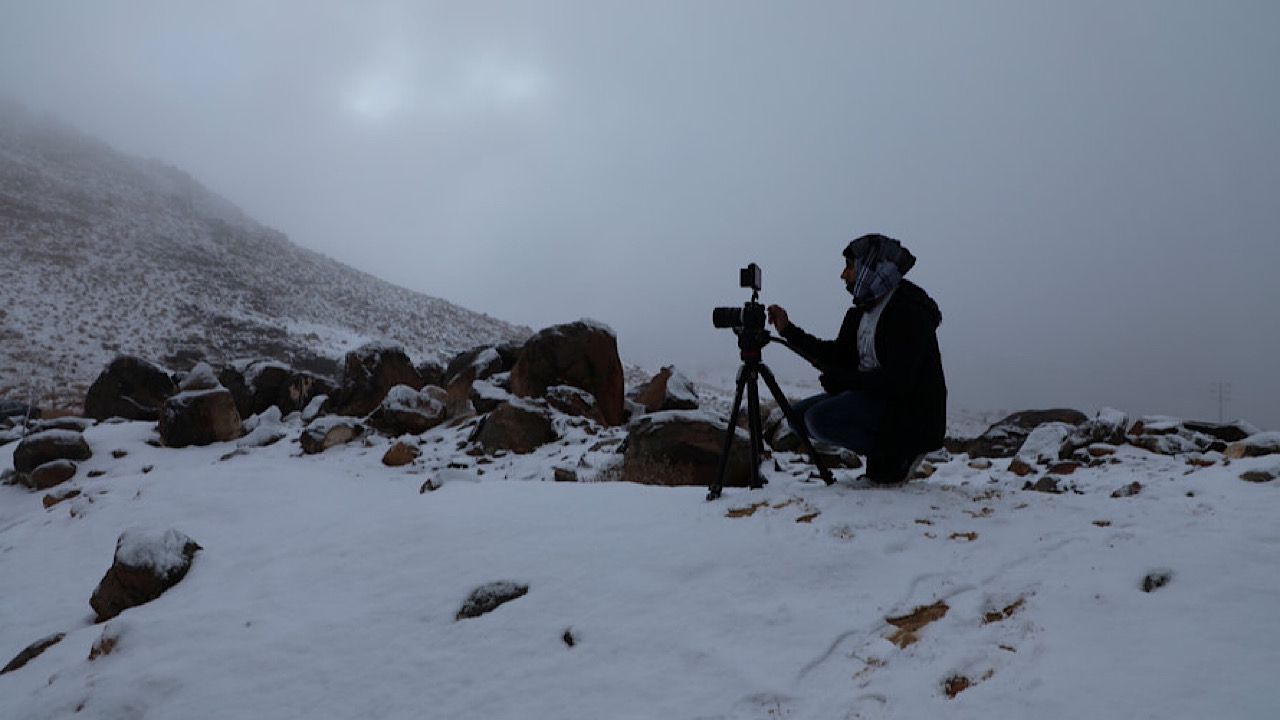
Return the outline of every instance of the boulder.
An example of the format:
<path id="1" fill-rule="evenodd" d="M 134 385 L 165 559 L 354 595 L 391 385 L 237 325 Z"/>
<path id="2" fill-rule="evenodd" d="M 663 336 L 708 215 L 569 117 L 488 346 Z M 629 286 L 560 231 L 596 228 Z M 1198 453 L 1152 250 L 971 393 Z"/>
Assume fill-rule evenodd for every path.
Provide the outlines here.
<path id="1" fill-rule="evenodd" d="M 1237 442 L 1260 432 L 1258 428 L 1249 423 L 1237 420 L 1229 423 L 1218 423 L 1199 421 L 1184 421 L 1183 425 L 1186 429 L 1209 436 L 1227 443 Z"/>
<path id="2" fill-rule="evenodd" d="M 1014 456 L 1032 430 L 1045 423 L 1058 422 L 1073 426 L 1078 425 L 1088 420 L 1087 416 L 1075 410 L 1067 409 L 1024 411 L 1012 414 L 992 425 L 980 436 L 968 442 L 963 449 L 970 457 L 1007 458 Z"/>
<path id="3" fill-rule="evenodd" d="M 1124 412 L 1106 407 L 1097 413 L 1094 417 L 1076 426 L 1074 430 L 1063 442 L 1058 453 L 1059 459 L 1070 459 L 1082 450 L 1096 444 L 1119 445 L 1125 442 L 1127 429 L 1129 425 L 1128 417 Z"/>
<path id="4" fill-rule="evenodd" d="M 210 365 L 204 362 L 199 362 L 178 381 L 178 391 L 183 392 L 215 389 L 221 386 L 217 376 Z"/>
<path id="5" fill-rule="evenodd" d="M 496 345 L 485 345 L 476 347 L 458 354 L 449 363 L 444 372 L 445 380 L 445 386 L 464 374 L 469 375 L 472 381 L 487 378 L 496 374 L 510 371 L 514 365 L 514 359 L 509 356 L 505 359 Z"/>
<path id="6" fill-rule="evenodd" d="M 200 546 L 193 540 L 177 530 L 156 531 L 140 529 L 128 529 L 118 539 L 113 563 L 93 593 L 90 604 L 97 614 L 96 622 L 102 622 L 112 618 L 125 610 L 154 600 L 185 577 Z"/>
<path id="7" fill-rule="evenodd" d="M 425 386 L 418 390 L 406 385 L 399 385 L 390 389 L 381 403 L 369 418 L 369 424 L 379 430 L 389 435 L 396 436 L 405 434 L 418 435 L 438 425 L 446 419 L 447 392 L 441 388 L 433 386 Z"/>
<path id="8" fill-rule="evenodd" d="M 242 421 L 231 392 L 224 387 L 218 386 L 211 389 L 193 390 L 177 394 L 165 401 L 158 428 L 163 443 L 167 446 L 176 448 L 235 440 L 243 434 Z"/>
<path id="9" fill-rule="evenodd" d="M 1175 434 L 1182 428 L 1182 421 L 1177 417 L 1158 415 L 1150 415 L 1139 418 L 1130 428 L 1127 434 L 1136 436 L 1145 435 L 1153 436 Z"/>
<path id="10" fill-rule="evenodd" d="M 133 420 L 154 421 L 158 419 L 165 400 L 176 392 L 176 387 L 169 375 L 155 365 L 135 356 L 121 355 L 112 360 L 89 388 L 84 403 L 84 416 L 100 420 L 117 417 Z"/>
<path id="11" fill-rule="evenodd" d="M 415 390 L 421 389 L 424 383 L 402 347 L 371 342 L 347 354 L 345 359 L 344 374 L 341 386 L 331 393 L 326 407 L 329 412 L 339 415 L 354 416 L 365 416 L 375 410 L 394 386 L 405 385 Z"/>
<path id="12" fill-rule="evenodd" d="M 364 426 L 354 418 L 341 416 L 326 416 L 317 419 L 310 423 L 303 431 L 300 437 L 300 445 L 305 454 L 315 454 L 340 444 L 344 444 L 362 436 L 365 431 Z"/>
<path id="13" fill-rule="evenodd" d="M 445 387 L 447 378 L 446 367 L 440 360 L 433 358 L 429 358 L 419 363 L 416 367 L 419 376 L 425 385 L 432 385 L 440 387 Z"/>
<path id="14" fill-rule="evenodd" d="M 14 449 L 13 458 L 14 469 L 20 473 L 29 473 L 37 467 L 54 460 L 70 460 L 81 461 L 89 459 L 92 455 L 92 451 L 81 433 L 67 430 L 47 430 L 26 436 Z"/>
<path id="15" fill-rule="evenodd" d="M 39 418 L 41 414 L 41 410 L 37 407 L 14 400 L 10 399 L 0 398 L 0 419 L 21 417 L 22 418 Z"/>
<path id="16" fill-rule="evenodd" d="M 471 441 L 478 442 L 486 452 L 506 450 L 520 454 L 530 453 L 539 447 L 558 438 L 551 419 L 543 408 L 526 401 L 515 399 L 500 405 L 483 418 L 471 437 Z"/>
<path id="17" fill-rule="evenodd" d="M 584 390 L 570 385 L 557 385 L 546 388 L 545 399 L 549 405 L 564 414 L 591 419 L 597 422 L 601 422 L 601 416 L 594 397 Z"/>
<path id="18" fill-rule="evenodd" d="M 1280 454 L 1280 432 L 1267 432 L 1254 434 L 1242 440 L 1233 443 L 1226 448 L 1224 455 L 1230 459 L 1239 459 L 1247 457 L 1256 457 L 1275 454 Z"/>
<path id="19" fill-rule="evenodd" d="M 694 410 L 698 408 L 698 397 L 692 382 L 672 366 L 665 366 L 649 381 L 632 392 L 630 398 L 642 406 L 649 413 L 671 410 Z"/>
<path id="20" fill-rule="evenodd" d="M 387 450 L 382 459 L 382 463 L 389 467 L 400 467 L 411 463 L 419 456 L 421 451 L 417 446 L 402 442 L 396 442 Z"/>
<path id="21" fill-rule="evenodd" d="M 664 411 L 642 416 L 631 422 L 622 471 L 623 480 L 645 484 L 670 485 L 709 485 L 715 478 L 728 424 L 725 419 L 704 411 Z M 724 481 L 725 486 L 746 487 L 751 479 L 750 441 L 748 433 L 736 428 Z"/>
<path id="22" fill-rule="evenodd" d="M 77 464 L 70 460 L 60 459 L 47 462 L 35 468 L 25 475 L 24 484 L 32 490 L 42 491 L 59 485 L 73 478 L 77 471 Z"/>
<path id="23" fill-rule="evenodd" d="M 271 407 L 278 407 L 284 415 L 303 410 L 317 397 L 331 393 L 334 389 L 333 382 L 313 374 L 295 370 L 281 363 L 267 360 L 261 360 L 244 364 L 229 366 L 222 369 L 218 376 L 219 382 L 230 390 L 235 398 L 237 409 L 243 418 L 265 412 Z"/>
<path id="24" fill-rule="evenodd" d="M 499 405 L 512 399 L 511 394 L 486 380 L 476 380 L 471 385 L 469 399 L 475 412 L 482 413 L 489 413 Z"/>
<path id="25" fill-rule="evenodd" d="M 585 390 L 594 396 L 603 421 L 609 425 L 620 425 L 625 421 L 623 368 L 618 355 L 617 340 L 611 329 L 589 321 L 580 321 L 546 328 L 537 333 L 525 344 L 511 373 L 510 388 L 513 394 L 524 397 L 543 396 L 547 388 L 557 385 L 570 385 Z"/>

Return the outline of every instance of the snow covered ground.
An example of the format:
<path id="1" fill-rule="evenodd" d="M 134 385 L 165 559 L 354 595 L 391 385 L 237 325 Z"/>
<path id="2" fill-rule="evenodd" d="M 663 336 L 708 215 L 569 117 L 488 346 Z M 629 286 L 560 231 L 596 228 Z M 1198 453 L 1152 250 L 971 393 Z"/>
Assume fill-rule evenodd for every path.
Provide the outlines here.
<path id="1" fill-rule="evenodd" d="M 959 456 L 927 478 L 893 490 L 862 488 L 848 469 L 833 488 L 809 482 L 797 455 L 779 453 L 764 491 L 731 490 L 711 504 L 702 490 L 600 482 L 617 455 L 597 443 L 621 438 L 621 430 L 574 434 L 531 455 L 483 460 L 458 452 L 467 427 L 438 428 L 426 434 L 417 464 L 392 470 L 379 462 L 391 439 L 378 437 L 301 457 L 298 421 L 286 419 L 287 440 L 230 457 L 236 443 L 178 450 L 152 447 L 150 423 L 102 424 L 86 432 L 94 453 L 70 484 L 84 494 L 45 510 L 39 493 L 0 486 L 0 664 L 43 636 L 65 631 L 66 638 L 21 669 L 0 676 L 0 718 L 486 718 L 1276 718 L 1280 705 L 1274 674 L 1280 665 L 1280 524 L 1280 485 L 1240 481 L 1242 471 L 1274 466 L 1276 455 L 1198 469 L 1126 445 L 1114 463 L 1064 477 L 1080 491 L 1057 495 L 1021 490 L 1024 481 L 1002 469 L 976 470 Z M 186 579 L 158 599 L 96 626 L 87 600 L 109 565 L 120 532 L 132 528 L 183 531 L 203 547 Z M 454 620 L 472 588 L 504 579 L 530 586 L 528 594 L 476 619 Z M 113 651 L 89 661 L 90 649 L 105 634 L 117 639 Z M 574 467 L 584 482 L 551 482 L 554 467 Z M 1112 498 L 1112 491 L 1136 481 L 1144 487 L 1136 496 Z M 1168 584 L 1144 593 L 1143 580 L 1167 573 Z M 10 466 L 12 444 L 0 449 L 0 467 Z M 419 492 L 428 478 L 443 484 L 436 492 Z"/>

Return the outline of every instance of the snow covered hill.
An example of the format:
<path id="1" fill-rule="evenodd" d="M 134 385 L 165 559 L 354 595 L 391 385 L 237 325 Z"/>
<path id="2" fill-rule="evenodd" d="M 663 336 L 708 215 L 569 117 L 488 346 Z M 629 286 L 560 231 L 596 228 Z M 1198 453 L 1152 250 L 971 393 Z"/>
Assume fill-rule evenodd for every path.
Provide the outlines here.
<path id="1" fill-rule="evenodd" d="M 320 372 L 332 371 L 344 352 L 372 339 L 402 344 L 415 359 L 450 354 L 476 345 L 526 337 L 529 330 L 390 284 L 291 243 L 284 235 L 258 224 L 176 168 L 125 156 L 102 143 L 51 121 L 33 118 L 19 107 L 0 98 L 0 397 L 54 391 L 60 398 L 78 400 L 105 362 L 121 351 L 186 368 L 199 356 L 215 363 L 242 357 L 268 357 Z"/>
<path id="2" fill-rule="evenodd" d="M 1241 474 L 1277 472 L 1277 454 L 1227 461 L 1220 455 L 1173 458 L 1124 444 L 1107 460 L 1071 473 L 1061 494 L 1032 491 L 1000 461 L 941 460 L 932 476 L 898 489 L 869 489 L 844 469 L 836 486 L 815 485 L 798 455 L 777 452 L 764 490 L 729 489 L 718 502 L 704 502 L 704 490 L 606 482 L 624 427 L 573 432 L 529 455 L 470 456 L 461 452 L 471 427 L 442 425 L 414 441 L 423 452 L 415 464 L 389 469 L 378 461 L 394 439 L 375 436 L 309 457 L 297 452 L 301 423 L 293 416 L 285 441 L 236 453 L 235 442 L 181 450 L 152 447 L 153 424 L 100 423 L 85 432 L 93 453 L 73 482 L 48 493 L 66 500 L 45 508 L 41 493 L 0 485 L 0 663 L 46 635 L 66 636 L 22 668 L 0 675 L 0 717 L 27 720 L 62 718 L 308 718 L 479 718 L 831 719 L 836 718 L 1274 718 L 1280 705 L 1273 676 L 1280 662 L 1278 483 L 1242 481 Z M 177 529 L 202 546 L 187 577 L 157 599 L 96 625 L 88 603 L 122 532 L 132 527 L 157 533 Z M 476 618 L 457 619 L 471 590 L 501 580 L 528 587 L 528 593 Z M 564 467 L 575 469 L 581 483 L 550 481 Z M 9 467 L 12 445 L 0 450 L 0 467 Z"/>

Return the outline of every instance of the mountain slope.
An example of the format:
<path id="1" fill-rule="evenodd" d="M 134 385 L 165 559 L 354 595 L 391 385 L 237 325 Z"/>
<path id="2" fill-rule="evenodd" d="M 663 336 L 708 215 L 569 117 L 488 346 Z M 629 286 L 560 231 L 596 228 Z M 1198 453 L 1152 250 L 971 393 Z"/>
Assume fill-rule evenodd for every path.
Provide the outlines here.
<path id="1" fill-rule="evenodd" d="M 0 396 L 50 392 L 66 398 L 80 396 L 104 363 L 118 352 L 134 353 L 185 369 L 198 357 L 214 362 L 243 357 L 271 357 L 319 372 L 332 372 L 343 352 L 367 340 L 402 343 L 413 357 L 451 353 L 479 344 L 525 337 L 528 330 L 383 281 L 292 243 L 283 234 L 262 226 L 182 172 L 162 163 L 131 158 L 57 123 L 35 119 L 13 103 L 0 103 Z"/>

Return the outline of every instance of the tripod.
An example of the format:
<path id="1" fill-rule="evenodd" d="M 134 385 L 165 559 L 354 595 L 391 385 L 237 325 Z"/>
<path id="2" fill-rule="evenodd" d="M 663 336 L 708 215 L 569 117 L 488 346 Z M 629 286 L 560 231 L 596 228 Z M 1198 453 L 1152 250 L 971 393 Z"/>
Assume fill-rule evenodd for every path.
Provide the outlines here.
<path id="1" fill-rule="evenodd" d="M 813 446 L 802 418 L 797 417 L 794 410 L 782 392 L 770 368 L 762 362 L 762 348 L 772 340 L 791 347 L 786 341 L 770 335 L 763 327 L 764 308 L 758 306 L 754 297 L 744 310 L 743 316 L 749 318 L 754 316 L 760 318 L 760 327 L 735 327 L 742 363 L 737 376 L 735 395 L 716 476 L 707 493 L 707 501 L 714 500 L 722 495 L 724 475 L 727 468 L 745 390 L 747 397 L 751 460 L 750 489 L 762 488 L 764 482 L 760 472 L 760 457 L 764 447 L 757 380 L 762 377 L 790 426 L 800 439 L 825 483 L 831 486 L 835 481 Z"/>

